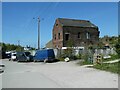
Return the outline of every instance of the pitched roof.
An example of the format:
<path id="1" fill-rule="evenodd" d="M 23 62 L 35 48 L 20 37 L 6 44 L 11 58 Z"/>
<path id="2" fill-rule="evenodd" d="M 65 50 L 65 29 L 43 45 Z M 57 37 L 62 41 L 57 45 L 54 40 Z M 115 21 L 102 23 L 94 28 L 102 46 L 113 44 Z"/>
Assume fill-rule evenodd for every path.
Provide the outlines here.
<path id="1" fill-rule="evenodd" d="M 71 26 L 84 27 L 93 27 L 97 28 L 97 26 L 93 24 L 89 21 L 88 20 L 84 20 L 70 19 L 62 18 L 58 18 L 58 19 L 62 26 Z"/>

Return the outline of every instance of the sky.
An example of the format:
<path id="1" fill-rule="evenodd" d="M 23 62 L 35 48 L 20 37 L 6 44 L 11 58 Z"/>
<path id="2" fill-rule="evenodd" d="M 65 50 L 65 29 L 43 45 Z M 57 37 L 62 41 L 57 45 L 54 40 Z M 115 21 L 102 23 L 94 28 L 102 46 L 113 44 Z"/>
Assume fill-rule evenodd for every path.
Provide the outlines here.
<path id="1" fill-rule="evenodd" d="M 43 47 L 44 47 L 46 43 L 52 39 L 52 31 L 54 23 L 57 18 L 67 18 L 83 20 L 90 20 L 91 22 L 99 27 L 100 35 L 100 37 L 102 37 L 106 35 L 111 36 L 117 36 L 118 34 L 118 3 L 116 2 L 15 2 L 3 2 L 2 5 L 2 41 L 6 43 L 14 44 L 18 44 L 18 41 L 20 41 L 20 45 L 24 46 L 29 45 L 33 47 L 37 47 L 37 29 L 38 31 L 37 17 L 40 17 L 40 46 Z"/>
<path id="2" fill-rule="evenodd" d="M 0 41 L 2 41 L 2 3 L 0 1 Z"/>

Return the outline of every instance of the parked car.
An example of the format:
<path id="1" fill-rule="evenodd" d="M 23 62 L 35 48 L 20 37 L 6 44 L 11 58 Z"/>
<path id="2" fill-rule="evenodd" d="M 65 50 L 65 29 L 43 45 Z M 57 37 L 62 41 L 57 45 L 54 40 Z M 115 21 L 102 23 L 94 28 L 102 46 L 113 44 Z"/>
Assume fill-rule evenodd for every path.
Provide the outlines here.
<path id="1" fill-rule="evenodd" d="M 47 62 L 52 61 L 56 60 L 55 59 L 55 55 L 53 49 L 45 49 L 41 50 L 38 50 L 35 54 L 34 59 L 33 57 L 34 61 L 34 62 L 39 61 Z"/>
<path id="2" fill-rule="evenodd" d="M 2 59 L 5 59 L 6 57 L 5 51 L 2 51 Z"/>
<path id="3" fill-rule="evenodd" d="M 5 52 L 5 58 L 10 59 L 11 57 L 11 52 Z"/>
<path id="4" fill-rule="evenodd" d="M 33 57 L 30 52 L 24 52 L 29 61 L 33 61 Z"/>
<path id="5" fill-rule="evenodd" d="M 27 61 L 33 61 L 33 57 L 30 52 L 17 52 L 17 60 L 18 62 Z"/>
<path id="6" fill-rule="evenodd" d="M 16 56 L 17 52 L 12 52 L 11 55 L 11 59 L 9 60 L 16 61 L 17 60 Z"/>

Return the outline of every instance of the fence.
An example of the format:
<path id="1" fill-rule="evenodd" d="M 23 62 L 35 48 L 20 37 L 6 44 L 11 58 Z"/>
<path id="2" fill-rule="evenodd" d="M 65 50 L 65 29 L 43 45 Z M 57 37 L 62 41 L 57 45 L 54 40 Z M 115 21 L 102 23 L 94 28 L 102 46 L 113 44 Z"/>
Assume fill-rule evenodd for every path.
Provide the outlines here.
<path id="1" fill-rule="evenodd" d="M 96 49 L 92 50 L 83 48 L 72 48 L 71 49 L 71 53 L 70 51 L 71 55 L 76 56 L 77 55 L 81 55 L 79 54 L 83 55 L 87 55 L 86 54 L 90 56 L 90 57 L 94 55 L 95 54 L 100 54 L 104 56 L 106 56 L 112 54 L 116 54 L 116 52 L 113 48 L 109 49 Z M 63 55 L 64 57 L 66 53 L 65 52 L 65 51 L 70 49 L 70 48 L 65 48 L 67 49 L 54 49 L 55 54 L 56 58 L 57 58 Z M 68 56 L 69 56 L 69 55 L 68 54 Z"/>

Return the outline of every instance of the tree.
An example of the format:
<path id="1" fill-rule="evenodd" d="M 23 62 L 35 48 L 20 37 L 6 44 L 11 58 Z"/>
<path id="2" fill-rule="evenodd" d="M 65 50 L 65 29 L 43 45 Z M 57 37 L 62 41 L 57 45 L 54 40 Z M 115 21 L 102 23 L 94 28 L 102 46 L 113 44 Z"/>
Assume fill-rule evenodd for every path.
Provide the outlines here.
<path id="1" fill-rule="evenodd" d="M 2 51 L 4 51 L 4 53 L 7 49 L 7 47 L 5 43 L 2 43 Z"/>
<path id="2" fill-rule="evenodd" d="M 68 40 L 67 43 L 67 48 L 68 49 L 64 50 L 64 53 L 65 57 L 73 58 L 75 55 L 74 54 L 74 50 L 73 45 L 74 47 L 74 41 L 70 40 Z"/>
<path id="3" fill-rule="evenodd" d="M 120 57 L 120 36 L 119 34 L 118 41 L 115 45 L 116 51 L 119 57 Z"/>
<path id="4" fill-rule="evenodd" d="M 18 47 L 18 45 L 10 44 L 0 43 L 0 46 L 2 46 L 2 51 L 4 52 L 14 50 L 19 51 L 23 51 L 24 48 L 23 47 L 19 45 Z"/>
<path id="5" fill-rule="evenodd" d="M 72 40 L 68 40 L 67 43 L 67 47 L 73 47 L 74 46 L 74 42 Z"/>
<path id="6" fill-rule="evenodd" d="M 16 51 L 23 51 L 25 49 L 21 46 L 17 46 Z"/>

